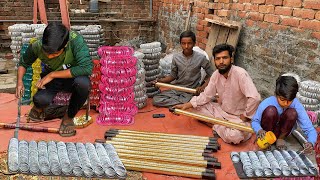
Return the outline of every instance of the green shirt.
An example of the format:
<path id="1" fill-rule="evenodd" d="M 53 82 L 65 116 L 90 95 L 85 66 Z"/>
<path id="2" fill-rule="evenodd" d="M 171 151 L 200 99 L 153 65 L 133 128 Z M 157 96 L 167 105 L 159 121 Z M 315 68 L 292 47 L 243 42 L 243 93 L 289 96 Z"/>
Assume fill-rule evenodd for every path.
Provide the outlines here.
<path id="1" fill-rule="evenodd" d="M 19 62 L 19 66 L 22 66 L 26 68 L 32 65 L 38 57 L 43 63 L 47 65 L 51 71 L 58 71 L 66 69 L 70 69 L 71 73 L 73 77 L 80 76 L 87 76 L 91 75 L 92 71 L 93 65 L 91 58 L 89 54 L 89 50 L 82 36 L 76 32 L 70 30 L 69 36 L 69 40 L 62 54 L 57 57 L 50 59 L 45 54 L 42 49 L 42 40 L 38 40 L 30 44 L 25 53 L 21 57 Z"/>

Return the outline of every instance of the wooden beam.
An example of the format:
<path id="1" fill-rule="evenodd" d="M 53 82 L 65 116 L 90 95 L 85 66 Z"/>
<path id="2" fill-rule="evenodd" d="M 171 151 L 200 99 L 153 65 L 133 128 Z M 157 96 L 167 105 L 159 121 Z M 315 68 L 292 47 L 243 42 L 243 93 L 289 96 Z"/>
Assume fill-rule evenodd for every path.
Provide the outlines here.
<path id="1" fill-rule="evenodd" d="M 210 23 L 216 24 L 219 25 L 228 27 L 234 29 L 238 29 L 239 27 L 239 25 L 235 25 L 235 23 L 231 22 L 232 21 L 221 19 L 219 20 L 206 18 L 204 19 Z"/>

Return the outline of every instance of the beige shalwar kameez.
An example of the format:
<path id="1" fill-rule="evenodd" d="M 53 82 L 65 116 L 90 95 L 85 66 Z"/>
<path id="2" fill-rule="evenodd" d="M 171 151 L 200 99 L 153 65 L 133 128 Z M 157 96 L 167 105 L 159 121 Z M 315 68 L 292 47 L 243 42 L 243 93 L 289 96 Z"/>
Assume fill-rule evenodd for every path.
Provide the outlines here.
<path id="1" fill-rule="evenodd" d="M 222 75 L 216 70 L 211 77 L 208 85 L 202 93 L 198 96 L 194 96 L 190 101 L 190 102 L 194 108 L 194 112 L 204 115 L 226 120 L 231 122 L 240 123 L 248 126 L 252 126 L 250 122 L 244 122 L 239 118 L 242 113 L 245 117 L 252 118 L 260 102 L 260 95 L 257 90 L 252 80 L 248 74 L 243 68 L 236 66 L 232 65 L 232 66 L 228 74 L 228 78 L 226 78 Z M 213 128 L 223 140 L 227 143 L 232 143 L 237 144 L 247 140 L 251 137 L 251 133 L 245 132 L 219 125 L 213 125 Z M 217 94 L 219 95 L 218 103 L 212 102 L 213 97 Z"/>

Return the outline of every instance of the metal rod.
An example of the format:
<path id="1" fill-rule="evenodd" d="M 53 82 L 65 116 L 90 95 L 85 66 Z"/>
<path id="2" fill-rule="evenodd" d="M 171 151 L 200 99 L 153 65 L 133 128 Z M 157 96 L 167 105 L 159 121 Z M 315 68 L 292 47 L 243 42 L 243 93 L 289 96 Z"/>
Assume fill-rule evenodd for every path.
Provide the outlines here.
<path id="1" fill-rule="evenodd" d="M 163 152 L 147 151 L 143 151 L 143 149 L 142 148 L 138 148 L 134 150 L 130 150 L 124 149 L 120 147 L 116 147 L 117 153 L 120 154 L 129 154 L 143 156 L 155 156 L 163 159 L 164 160 L 171 161 L 171 159 L 178 159 L 189 160 L 200 161 L 204 161 L 217 162 L 217 159 L 213 157 L 209 157 L 207 156 L 205 157 L 201 155 L 196 155 L 198 156 L 192 155 L 192 156 L 181 154 L 167 154 Z"/>
<path id="2" fill-rule="evenodd" d="M 114 142 L 112 141 L 125 142 L 135 143 L 146 144 L 150 144 L 158 146 L 170 146 L 183 147 L 188 149 L 191 148 L 208 149 L 218 149 L 218 146 L 212 145 L 206 145 L 190 144 L 184 143 L 186 144 L 178 143 L 163 142 L 151 141 L 141 140 L 129 139 L 115 138 L 114 138 L 107 139 L 107 142 Z"/>
<path id="3" fill-rule="evenodd" d="M 194 156 L 213 157 L 213 155 L 208 152 L 204 152 L 204 150 L 203 149 L 198 151 L 199 152 L 190 152 L 188 148 L 188 151 L 187 151 L 179 149 L 165 149 L 160 146 L 151 146 L 147 147 L 141 146 L 120 145 L 111 143 L 116 149 L 129 150 L 133 151 L 150 152 L 160 153 L 164 154 L 175 155 Z"/>
<path id="4" fill-rule="evenodd" d="M 221 166 L 222 165 L 218 162 L 215 162 L 203 160 L 194 160 L 178 158 L 162 157 L 151 155 L 146 154 L 140 155 L 133 154 L 129 153 L 125 153 L 119 152 L 117 150 L 117 153 L 121 160 L 122 159 L 135 159 L 148 161 L 163 162 L 172 163 L 176 163 L 184 165 L 187 165 L 201 167 L 215 168 L 213 167 L 220 168 Z"/>
<path id="5" fill-rule="evenodd" d="M 186 139 L 181 140 L 177 139 L 169 139 L 158 137 L 154 137 L 150 136 L 148 137 L 142 136 L 136 135 L 138 136 L 125 134 L 120 134 L 106 133 L 105 136 L 105 138 L 115 138 L 132 139 L 140 140 L 151 141 L 163 142 L 180 143 L 186 144 L 184 143 L 193 144 L 206 145 L 213 144 L 217 144 L 217 141 L 209 141 L 205 142 L 199 141 L 190 141 Z"/>
<path id="6" fill-rule="evenodd" d="M 59 129 L 55 128 L 44 127 L 40 127 L 24 125 L 10 124 L 4 123 L 0 123 L 0 128 L 11 129 L 17 129 L 30 131 L 35 132 L 42 132 L 55 133 L 59 133 Z M 17 138 L 16 136 L 14 137 Z M 16 130 L 15 133 L 16 134 Z"/>
<path id="7" fill-rule="evenodd" d="M 190 135 L 174 134 L 165 133 L 155 132 L 149 132 L 139 131 L 127 130 L 113 129 L 109 129 L 107 132 L 109 131 L 122 133 L 135 134 L 141 134 L 150 135 L 161 136 L 162 138 L 167 137 L 174 139 L 186 138 L 187 139 L 193 139 L 199 141 L 206 141 L 213 140 L 211 139 L 217 140 L 217 138 L 201 136 Z"/>
<path id="8" fill-rule="evenodd" d="M 304 145 L 307 141 L 308 142 L 304 136 L 298 131 L 297 130 L 293 130 L 292 133 L 292 134 L 297 140 L 302 147 L 304 147 Z"/>
<path id="9" fill-rule="evenodd" d="M 226 120 L 222 120 L 215 118 L 202 115 L 178 109 L 170 108 L 169 110 L 174 113 L 177 114 L 185 115 L 186 116 L 195 118 L 198 120 L 199 120 L 213 124 L 223 125 L 224 126 L 235 129 L 242 131 L 251 132 L 249 133 L 254 133 L 253 129 L 251 127 L 247 126 L 237 123 L 230 122 Z"/>
<path id="10" fill-rule="evenodd" d="M 158 145 L 156 146 L 152 144 L 140 143 L 133 142 L 135 143 L 129 142 L 123 142 L 109 141 L 107 142 L 115 146 L 122 146 L 136 148 L 134 147 L 150 149 L 151 148 L 155 148 L 163 150 L 167 150 L 180 152 L 185 151 L 185 147 L 171 146 Z M 200 149 L 188 148 L 188 152 L 191 153 L 211 153 L 212 151 L 212 149 L 204 149 L 206 148 Z M 101 143 L 106 143 L 106 141 L 104 140 L 96 139 L 96 142 Z"/>
<path id="11" fill-rule="evenodd" d="M 14 138 L 17 138 L 18 140 L 18 134 L 20 123 L 21 111 L 22 97 L 22 93 L 20 93 L 20 97 L 18 101 L 18 108 L 17 117 L 16 124 L 14 128 L 15 128 L 14 133 Z"/>
<path id="12" fill-rule="evenodd" d="M 201 168 L 192 166 L 188 166 L 172 164 L 168 163 L 153 162 L 147 161 L 138 160 L 126 159 L 122 159 L 120 158 L 123 163 L 125 164 L 126 168 L 126 169 L 130 170 L 146 172 L 162 174 L 179 176 L 186 177 L 194 178 L 209 179 L 214 180 L 215 178 L 215 174 L 213 170 L 205 168 Z"/>
<path id="13" fill-rule="evenodd" d="M 183 87 L 178 86 L 165 83 L 163 83 L 157 82 L 155 85 L 155 86 L 160 87 L 170 88 L 171 89 L 184 92 L 195 94 L 196 93 L 196 89 L 189 88 Z"/>

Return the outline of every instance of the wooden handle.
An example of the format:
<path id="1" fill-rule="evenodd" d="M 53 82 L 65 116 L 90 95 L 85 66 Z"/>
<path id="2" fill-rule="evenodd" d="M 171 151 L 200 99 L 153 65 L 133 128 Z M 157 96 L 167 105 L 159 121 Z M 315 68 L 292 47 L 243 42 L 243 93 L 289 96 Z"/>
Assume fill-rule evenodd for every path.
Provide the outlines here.
<path id="1" fill-rule="evenodd" d="M 194 94 L 196 93 L 196 89 L 189 88 L 183 87 L 178 86 L 165 83 L 156 82 L 158 83 L 154 84 L 156 85 L 154 86 L 161 87 L 169 88 L 174 90 L 181 91 Z"/>

